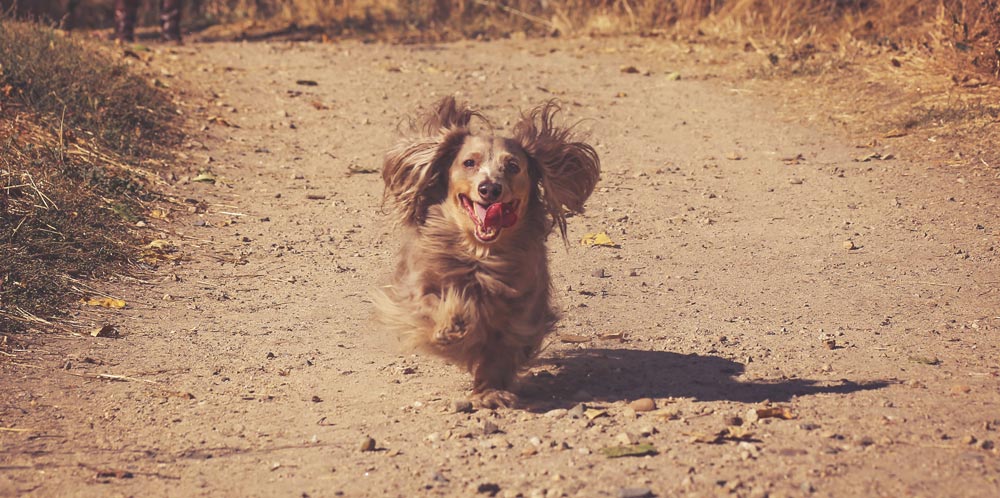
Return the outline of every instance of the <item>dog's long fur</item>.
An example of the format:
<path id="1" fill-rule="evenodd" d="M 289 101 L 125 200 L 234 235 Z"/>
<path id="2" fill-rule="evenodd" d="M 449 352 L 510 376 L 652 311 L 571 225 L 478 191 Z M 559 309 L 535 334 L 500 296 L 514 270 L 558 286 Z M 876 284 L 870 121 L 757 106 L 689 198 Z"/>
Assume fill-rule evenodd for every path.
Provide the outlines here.
<path id="1" fill-rule="evenodd" d="M 599 178 L 600 162 L 594 148 L 576 139 L 571 128 L 560 128 L 553 121 L 560 107 L 554 102 L 545 103 L 522 116 L 509 139 L 474 133 L 470 125 L 477 118 L 491 131 L 493 126 L 479 113 L 459 104 L 451 97 L 441 100 L 420 126 L 413 126 L 412 134 L 386 153 L 384 165 L 385 199 L 393 203 L 395 215 L 404 232 L 404 242 L 392 284 L 376 297 L 376 305 L 381 322 L 423 350 L 434 353 L 465 366 L 474 376 L 473 397 L 486 407 L 509 406 L 517 402 L 512 390 L 518 373 L 538 351 L 544 337 L 553 329 L 558 317 L 551 305 L 545 241 L 555 226 L 566 241 L 566 214 L 581 213 Z M 523 195 L 524 203 L 513 202 L 518 214 L 516 223 L 500 229 L 496 240 L 485 242 L 473 234 L 475 225 L 458 200 L 462 195 L 477 198 L 463 178 L 476 174 L 507 185 L 507 196 Z M 493 168 L 478 173 L 458 156 L 464 147 L 487 151 L 477 169 Z M 516 166 L 523 157 L 526 176 Z M 497 167 L 496 161 L 509 161 Z"/>

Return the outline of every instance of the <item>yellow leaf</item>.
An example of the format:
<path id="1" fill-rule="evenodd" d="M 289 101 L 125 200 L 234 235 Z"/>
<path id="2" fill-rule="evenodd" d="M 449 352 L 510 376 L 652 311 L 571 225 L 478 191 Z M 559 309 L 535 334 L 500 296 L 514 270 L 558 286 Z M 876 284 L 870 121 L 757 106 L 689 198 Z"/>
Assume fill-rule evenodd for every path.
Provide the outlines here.
<path id="1" fill-rule="evenodd" d="M 593 420 L 599 417 L 608 416 L 607 411 L 603 410 L 591 408 L 587 408 L 584 413 L 588 420 Z"/>
<path id="2" fill-rule="evenodd" d="M 759 418 L 778 418 L 786 420 L 793 419 L 795 418 L 795 414 L 788 407 L 769 407 L 755 410 Z"/>
<path id="3" fill-rule="evenodd" d="M 115 309 L 120 309 L 126 307 L 126 302 L 123 300 L 112 298 L 104 297 L 98 298 L 94 297 L 96 298 L 91 298 L 84 303 L 90 306 L 97 306 Z"/>
<path id="4" fill-rule="evenodd" d="M 154 209 L 150 211 L 149 215 L 151 218 L 163 220 L 167 220 L 169 214 L 169 210 L 159 209 Z"/>
<path id="5" fill-rule="evenodd" d="M 606 232 L 601 232 L 597 233 L 587 233 L 581 241 L 581 244 L 585 246 L 600 246 L 618 248 L 619 246 L 608 236 Z"/>

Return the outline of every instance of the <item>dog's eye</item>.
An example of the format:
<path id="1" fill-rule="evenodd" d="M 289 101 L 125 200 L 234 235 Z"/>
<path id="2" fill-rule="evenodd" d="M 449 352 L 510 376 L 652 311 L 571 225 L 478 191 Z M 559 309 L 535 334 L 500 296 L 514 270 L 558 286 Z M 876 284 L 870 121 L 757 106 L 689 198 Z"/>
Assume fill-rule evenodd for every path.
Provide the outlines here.
<path id="1" fill-rule="evenodd" d="M 475 160 L 471 159 L 468 159 L 463 162 L 463 166 L 467 168 L 471 168 L 475 166 L 476 164 Z"/>
<path id="2" fill-rule="evenodd" d="M 517 162 L 513 160 L 509 160 L 505 165 L 505 172 L 512 175 L 516 174 L 521 170 Z"/>

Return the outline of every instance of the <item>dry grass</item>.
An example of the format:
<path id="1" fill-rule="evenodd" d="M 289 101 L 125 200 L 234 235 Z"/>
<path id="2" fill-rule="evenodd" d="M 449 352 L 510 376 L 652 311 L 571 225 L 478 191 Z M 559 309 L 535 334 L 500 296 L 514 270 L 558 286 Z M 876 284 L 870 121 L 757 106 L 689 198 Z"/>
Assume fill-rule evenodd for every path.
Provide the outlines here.
<path id="1" fill-rule="evenodd" d="M 791 45 L 838 43 L 849 37 L 880 45 L 936 50 L 938 56 L 954 63 L 967 64 L 984 74 L 1000 77 L 1000 2 L 994 0 L 689 0 L 299 0 L 203 0 L 192 6 L 191 18 L 207 17 L 217 21 L 257 20 L 268 19 L 293 22 L 300 26 L 318 26 L 332 32 L 394 29 L 419 33 L 435 39 L 462 36 L 507 36 L 520 30 L 530 34 L 577 33 L 613 34 L 661 31 L 681 27 L 707 29 L 733 36 L 759 35 Z"/>
<path id="2" fill-rule="evenodd" d="M 170 138 L 168 100 L 99 49 L 40 26 L 0 19 L 0 232 L 0 330 L 8 331 L 43 325 L 74 295 L 70 279 L 102 278 L 115 273 L 126 273 L 138 239 L 130 229 L 149 194 L 141 170 L 132 165 L 150 152 L 153 136 Z"/>

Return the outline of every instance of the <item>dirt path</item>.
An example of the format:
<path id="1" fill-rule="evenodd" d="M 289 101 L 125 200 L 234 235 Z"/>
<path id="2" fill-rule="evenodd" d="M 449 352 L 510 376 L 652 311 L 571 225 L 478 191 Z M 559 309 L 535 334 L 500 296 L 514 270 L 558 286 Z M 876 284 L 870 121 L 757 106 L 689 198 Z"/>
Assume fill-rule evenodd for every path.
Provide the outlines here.
<path id="1" fill-rule="evenodd" d="M 716 64 L 706 49 L 625 39 L 480 42 L 410 47 L 359 44 L 194 44 L 158 58 L 168 83 L 184 89 L 184 108 L 196 128 L 182 152 L 196 169 L 209 167 L 219 181 L 181 187 L 208 212 L 149 223 L 194 259 L 156 273 L 148 283 L 120 290 L 131 305 L 111 318 L 123 334 L 120 339 L 57 338 L 3 366 L 0 426 L 27 429 L 0 432 L 0 494 L 24 496 L 657 496 L 734 494 L 748 496 L 995 496 L 1000 492 L 1000 437 L 998 214 L 996 180 L 940 169 L 903 149 L 860 149 L 836 134 L 782 117 L 780 83 L 744 82 Z M 370 291 L 386 279 L 399 239 L 380 210 L 381 178 L 374 174 L 401 118 L 455 91 L 501 123 L 545 99 L 560 98 L 568 119 L 587 119 L 605 170 L 587 215 L 570 219 L 570 247 L 550 243 L 555 293 L 565 317 L 527 384 L 527 409 L 454 413 L 451 404 L 469 388 L 467 375 L 432 358 L 409 355 L 371 322 Z M 626 441 L 652 443 L 657 455 L 611 459 L 600 450 Z M 621 248 L 583 248 L 576 243 L 586 232 L 606 231 Z M 791 410 L 792 420 L 750 416 L 769 402 Z M 644 396 L 655 399 L 658 411 L 635 414 L 625 403 Z M 374 437 L 378 451 L 359 451 L 366 436 Z M 124 383 L 92 378 L 100 373 L 126 376 Z M 621 71 L 622 64 L 650 70 L 649 76 Z M 895 159 L 855 161 L 876 152 Z"/>

